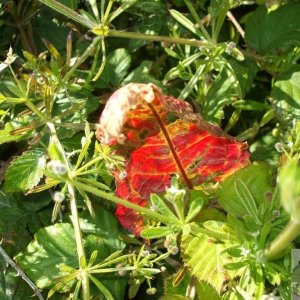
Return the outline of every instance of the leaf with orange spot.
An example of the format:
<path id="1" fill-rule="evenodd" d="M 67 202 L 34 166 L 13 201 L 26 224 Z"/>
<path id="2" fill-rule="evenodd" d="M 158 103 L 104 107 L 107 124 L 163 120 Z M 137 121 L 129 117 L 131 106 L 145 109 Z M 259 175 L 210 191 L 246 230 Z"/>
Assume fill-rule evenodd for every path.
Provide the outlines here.
<path id="1" fill-rule="evenodd" d="M 129 201 L 142 206 L 146 206 L 151 193 L 160 193 L 165 191 L 170 185 L 171 176 L 178 173 L 189 189 L 194 188 L 203 183 L 220 181 L 232 174 L 249 163 L 249 155 L 246 145 L 229 136 L 219 128 L 204 121 L 201 116 L 192 112 L 192 108 L 187 102 L 168 96 L 164 96 L 160 90 L 154 90 L 154 97 L 149 101 L 140 101 L 140 95 L 135 95 L 138 102 L 134 107 L 126 111 L 126 117 L 122 127 L 122 132 L 111 130 L 117 138 L 122 134 L 125 138 L 124 144 L 117 147 L 118 151 L 127 157 L 126 166 L 127 178 L 121 179 L 116 175 L 116 195 Z M 143 220 L 136 212 L 123 206 L 117 205 L 116 215 L 123 226 L 138 235 L 142 228 Z M 118 107 L 112 95 L 110 99 L 110 107 Z M 105 122 L 101 126 L 101 132 L 97 134 L 100 139 L 106 126 Z M 124 93 L 124 97 L 129 96 Z M 144 90 L 144 84 L 141 89 Z"/>

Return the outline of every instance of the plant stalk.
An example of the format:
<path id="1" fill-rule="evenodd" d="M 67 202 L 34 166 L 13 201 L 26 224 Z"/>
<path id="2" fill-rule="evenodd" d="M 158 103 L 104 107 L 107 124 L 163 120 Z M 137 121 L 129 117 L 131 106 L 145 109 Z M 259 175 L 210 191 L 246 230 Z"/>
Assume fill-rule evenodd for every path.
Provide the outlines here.
<path id="1" fill-rule="evenodd" d="M 166 224 L 170 223 L 174 223 L 174 219 L 161 214 L 154 211 L 145 207 L 140 206 L 123 199 L 117 197 L 112 194 L 98 189 L 99 188 L 92 187 L 86 184 L 77 181 L 73 183 L 79 190 L 81 189 L 85 191 L 93 194 L 108 200 L 114 203 L 119 204 L 120 204 L 126 207 L 134 210 L 142 215 L 162 222 Z"/>
<path id="2" fill-rule="evenodd" d="M 276 258 L 279 253 L 289 246 L 292 241 L 300 234 L 300 223 L 291 220 L 289 223 L 281 232 L 272 242 L 269 248 L 264 251 L 263 257 L 263 261 L 267 261 Z"/>
<path id="3" fill-rule="evenodd" d="M 41 293 L 37 286 L 31 281 L 20 267 L 10 258 L 6 252 L 1 246 L 1 243 L 0 246 L 0 254 L 4 259 L 6 263 L 16 270 L 17 273 L 33 290 L 38 299 L 43 300 L 44 300 L 44 298 Z"/>
<path id="4" fill-rule="evenodd" d="M 190 0 L 184 0 L 185 3 L 191 14 L 197 23 L 197 25 L 202 33 L 204 38 L 208 41 L 212 42 L 212 40 L 210 36 L 207 31 L 203 25 L 201 20 L 198 15 L 195 8 Z"/>
<path id="5" fill-rule="evenodd" d="M 75 191 L 73 185 L 69 183 L 68 185 L 68 189 L 70 200 L 70 206 L 71 210 L 73 227 L 74 227 L 76 245 L 77 249 L 78 258 L 79 262 L 81 279 L 82 283 L 83 299 L 86 300 L 90 300 L 90 296 L 89 279 L 88 273 L 86 269 L 86 264 L 87 266 L 86 259 L 83 244 L 82 234 L 81 232 L 78 213 L 77 208 L 75 195 Z"/>
<path id="6" fill-rule="evenodd" d="M 129 32 L 113 30 L 109 30 L 107 34 L 107 36 L 114 37 L 126 38 L 131 39 L 138 39 L 150 41 L 154 41 L 167 43 L 174 44 L 180 44 L 193 46 L 198 47 L 205 47 L 214 48 L 215 46 L 207 42 L 193 39 L 188 39 L 176 37 L 163 36 L 155 35 L 151 35 L 135 32 Z"/>

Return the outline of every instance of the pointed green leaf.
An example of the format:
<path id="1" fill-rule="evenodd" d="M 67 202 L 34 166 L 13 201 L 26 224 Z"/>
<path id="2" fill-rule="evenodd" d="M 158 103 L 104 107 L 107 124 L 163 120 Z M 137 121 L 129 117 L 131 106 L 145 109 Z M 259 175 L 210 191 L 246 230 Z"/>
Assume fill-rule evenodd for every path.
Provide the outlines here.
<path id="1" fill-rule="evenodd" d="M 179 23 L 194 34 L 200 37 L 203 35 L 198 31 L 193 23 L 181 13 L 179 11 L 172 9 L 169 10 L 169 11 L 172 17 Z"/>
<path id="2" fill-rule="evenodd" d="M 173 229 L 169 227 L 157 227 L 153 228 L 147 228 L 141 231 L 141 234 L 140 234 L 142 238 L 151 239 L 161 238 L 166 236 L 167 235 L 172 233 L 173 231 L 174 233 L 174 229 Z"/>
<path id="3" fill-rule="evenodd" d="M 39 148 L 35 148 L 24 153 L 20 156 L 13 160 L 6 172 L 5 177 L 5 190 L 8 192 L 25 191 L 34 187 L 38 184 L 40 180 L 43 175 L 46 165 L 46 154 L 44 150 Z"/>
<path id="4" fill-rule="evenodd" d="M 190 190 L 189 193 L 189 203 L 188 208 L 189 206 L 188 212 L 185 218 L 185 222 L 188 223 L 200 212 L 204 205 L 205 201 L 205 197 L 201 191 L 194 190 Z"/>
<path id="5" fill-rule="evenodd" d="M 154 209 L 166 216 L 173 218 L 175 219 L 173 220 L 177 220 L 177 218 L 174 214 L 166 204 L 164 200 L 159 197 L 159 196 L 155 194 L 151 194 L 150 197 L 151 201 L 153 205 Z"/>
<path id="6" fill-rule="evenodd" d="M 89 275 L 90 278 L 93 283 L 97 286 L 99 290 L 105 297 L 105 299 L 110 300 L 114 300 L 114 298 L 110 292 L 97 278 L 92 275 Z"/>
<path id="7" fill-rule="evenodd" d="M 254 198 L 246 184 L 240 179 L 238 179 L 234 181 L 235 190 L 241 202 L 244 206 L 247 212 L 258 225 L 261 225 L 261 221 L 259 219 L 257 206 Z"/>

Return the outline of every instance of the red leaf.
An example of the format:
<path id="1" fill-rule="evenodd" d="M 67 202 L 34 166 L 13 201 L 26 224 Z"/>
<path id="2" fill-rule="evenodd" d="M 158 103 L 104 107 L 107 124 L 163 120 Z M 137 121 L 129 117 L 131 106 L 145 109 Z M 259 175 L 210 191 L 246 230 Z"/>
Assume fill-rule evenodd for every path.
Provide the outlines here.
<path id="1" fill-rule="evenodd" d="M 122 116 L 123 120 L 121 129 L 112 137 L 117 139 L 122 135 L 126 143 L 117 149 L 127 157 L 126 169 L 127 177 L 122 180 L 116 175 L 116 195 L 129 201 L 142 206 L 146 206 L 151 193 L 160 193 L 170 186 L 170 179 L 172 174 L 180 174 L 188 187 L 193 188 L 205 182 L 216 182 L 222 180 L 247 164 L 249 160 L 249 155 L 246 144 L 238 141 L 224 133 L 221 129 L 206 122 L 198 115 L 193 113 L 191 107 L 187 102 L 163 95 L 156 86 L 152 91 L 154 95 L 148 103 L 139 99 L 146 95 L 135 95 L 138 102 L 133 109 L 125 111 L 126 116 Z M 116 214 L 121 224 L 138 236 L 142 228 L 142 219 L 137 213 L 118 204 Z M 106 125 L 107 118 L 104 123 L 100 120 L 101 130 L 97 132 L 98 139 L 104 136 L 109 137 L 105 131 L 105 127 L 110 128 L 110 124 Z M 113 94 L 110 99 L 109 108 L 118 107 Z M 131 84 L 129 90 L 135 85 L 141 86 L 141 90 L 146 91 L 145 85 Z M 127 91 L 125 85 L 122 89 Z M 118 92 L 118 100 L 121 92 Z M 135 91 L 139 89 L 134 86 Z M 124 93 L 126 99 L 128 94 Z"/>

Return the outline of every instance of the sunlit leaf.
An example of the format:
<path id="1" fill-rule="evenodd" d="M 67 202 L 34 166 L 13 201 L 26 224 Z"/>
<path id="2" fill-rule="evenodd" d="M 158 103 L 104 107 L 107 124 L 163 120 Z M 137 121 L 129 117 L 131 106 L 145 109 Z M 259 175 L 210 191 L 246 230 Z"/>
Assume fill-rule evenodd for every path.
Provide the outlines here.
<path id="1" fill-rule="evenodd" d="M 183 261 L 193 275 L 197 277 L 198 280 L 203 281 L 212 285 L 219 295 L 224 283 L 229 279 L 234 277 L 234 273 L 225 269 L 224 265 L 228 263 L 234 262 L 234 258 L 227 254 L 225 250 L 228 246 L 224 243 L 211 238 L 207 235 L 200 232 L 196 235 L 191 235 L 183 236 L 181 245 Z"/>
<path id="2" fill-rule="evenodd" d="M 71 225 L 66 223 L 55 224 L 55 225 L 40 229 L 35 235 L 35 239 L 30 243 L 25 251 L 17 255 L 16 259 L 21 267 L 35 282 L 39 288 L 44 288 L 53 285 L 53 279 L 58 277 L 64 275 L 60 270 L 60 266 L 67 265 L 75 268 L 78 267 L 78 262 L 75 239 L 74 236 L 74 231 Z M 47 269 L 47 273 L 43 272 Z"/>
<path id="3" fill-rule="evenodd" d="M 14 160 L 12 162 L 8 168 L 5 175 L 5 188 L 8 193 L 13 191 L 20 190 L 24 191 L 30 189 L 34 187 L 38 184 L 40 180 L 43 175 L 46 165 L 46 154 L 44 150 L 39 148 L 35 148 L 26 152 L 25 152 Z"/>

